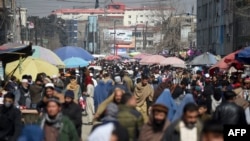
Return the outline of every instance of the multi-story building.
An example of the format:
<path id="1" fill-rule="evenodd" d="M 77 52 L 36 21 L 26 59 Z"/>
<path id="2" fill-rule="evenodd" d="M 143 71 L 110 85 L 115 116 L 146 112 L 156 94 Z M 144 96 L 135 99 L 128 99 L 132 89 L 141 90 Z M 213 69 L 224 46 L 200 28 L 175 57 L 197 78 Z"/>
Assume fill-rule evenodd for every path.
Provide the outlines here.
<path id="1" fill-rule="evenodd" d="M 213 52 L 220 55 L 225 55 L 232 52 L 234 48 L 235 37 L 234 28 L 235 30 L 234 23 L 234 10 L 233 5 L 234 1 L 232 0 L 197 0 L 197 47 L 203 51 L 208 51 Z"/>
<path id="2" fill-rule="evenodd" d="M 129 50 L 145 49 L 150 48 L 152 49 L 163 37 L 162 32 L 159 30 L 156 31 L 155 29 L 160 29 L 153 26 L 158 25 L 162 25 L 163 19 L 167 19 L 175 10 L 174 8 L 158 7 L 153 7 L 131 8 L 126 8 L 124 4 L 120 3 L 112 3 L 105 8 L 95 9 L 60 9 L 53 12 L 58 18 L 61 18 L 67 21 L 70 20 L 75 20 L 79 24 L 74 24 L 74 31 L 72 34 L 68 34 L 68 38 L 72 39 L 73 43 L 69 42 L 71 45 L 75 45 L 76 41 L 78 46 L 81 46 L 93 53 L 100 53 L 101 51 L 108 50 L 105 48 L 111 48 L 107 46 L 114 46 L 114 42 L 112 45 L 103 40 L 104 36 L 103 34 L 105 29 L 115 30 L 114 29 L 115 26 L 125 28 L 132 31 L 136 42 L 134 40 L 129 44 L 119 43 L 117 47 L 125 48 L 129 48 Z M 98 30 L 93 33 L 88 30 L 92 28 L 91 20 L 88 18 L 93 16 L 97 17 L 98 22 L 96 26 Z M 93 51 L 92 45 L 94 45 L 94 52 Z M 91 43 L 94 41 L 95 45 Z M 66 27 L 68 26 L 66 23 Z"/>
<path id="3" fill-rule="evenodd" d="M 129 26 L 139 24 L 146 24 L 146 23 L 151 26 L 153 26 L 157 24 L 162 23 L 163 19 L 167 19 L 171 14 L 175 12 L 175 10 L 174 8 L 164 7 L 160 7 L 154 6 L 156 7 L 149 7 L 131 8 L 126 8 L 124 15 L 124 26 Z"/>

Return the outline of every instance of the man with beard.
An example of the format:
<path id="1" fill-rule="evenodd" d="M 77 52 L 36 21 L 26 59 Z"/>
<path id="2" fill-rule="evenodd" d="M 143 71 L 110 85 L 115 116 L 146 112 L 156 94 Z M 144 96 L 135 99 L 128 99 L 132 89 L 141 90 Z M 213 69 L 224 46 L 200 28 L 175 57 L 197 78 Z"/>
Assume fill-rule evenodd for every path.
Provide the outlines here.
<path id="1" fill-rule="evenodd" d="M 4 105 L 2 106 L 0 106 L 0 141 L 17 141 L 22 129 L 21 117 L 21 113 L 19 109 L 17 109 L 14 105 L 15 96 L 14 94 L 9 92 L 5 95 L 4 96 Z"/>
<path id="2" fill-rule="evenodd" d="M 100 120 L 104 115 L 106 109 L 109 104 L 113 102 L 114 103 L 117 105 L 119 105 L 121 102 L 122 95 L 125 93 L 122 89 L 118 88 L 116 88 L 111 96 L 110 96 L 98 106 L 97 110 L 94 117 L 94 120 Z"/>
<path id="3" fill-rule="evenodd" d="M 74 101 L 74 92 L 70 90 L 67 90 L 65 93 L 65 101 L 62 105 L 62 112 L 64 115 L 69 117 L 70 119 L 74 124 L 76 128 L 79 138 L 81 138 L 82 119 L 82 111 L 79 105 L 77 105 Z"/>
<path id="4" fill-rule="evenodd" d="M 49 98 L 54 98 L 52 97 L 58 98 L 61 103 L 64 103 L 64 99 L 63 95 L 56 92 L 55 89 L 54 84 L 52 83 L 47 83 L 45 86 L 45 95 L 37 104 L 36 110 L 37 108 L 37 110 L 40 114 L 46 112 L 46 104 Z"/>
<path id="5" fill-rule="evenodd" d="M 78 138 L 77 132 L 73 123 L 72 122 L 68 117 L 63 115 L 61 111 L 61 104 L 58 98 L 50 98 L 47 100 L 46 107 L 46 111 L 47 111 L 39 121 L 38 123 L 44 132 L 44 141 L 79 141 L 79 136 Z"/>
<path id="6" fill-rule="evenodd" d="M 149 122 L 142 127 L 140 134 L 139 141 L 161 141 L 163 136 L 164 132 L 170 124 L 169 120 L 167 120 L 168 108 L 165 106 L 161 104 L 153 104 L 151 114 Z"/>
<path id="7" fill-rule="evenodd" d="M 148 81 L 149 77 L 145 75 L 142 75 L 142 81 L 135 86 L 135 90 L 134 93 L 137 103 L 136 108 L 142 115 L 145 123 L 149 122 L 148 121 L 148 108 L 150 107 L 153 100 L 153 97 L 154 91 L 150 84 L 148 84 Z"/>
<path id="8" fill-rule="evenodd" d="M 28 80 L 26 79 L 22 79 L 21 84 L 16 94 L 16 101 L 17 101 L 19 105 L 15 105 L 18 106 L 25 106 L 26 108 L 30 108 L 31 104 L 30 92 L 29 87 Z"/>
<path id="9" fill-rule="evenodd" d="M 40 101 L 43 95 L 44 90 L 43 85 L 43 81 L 40 79 L 36 79 L 34 84 L 30 85 L 30 94 L 31 98 L 32 108 L 36 108 L 36 104 Z"/>
<path id="10" fill-rule="evenodd" d="M 198 120 L 199 116 L 198 107 L 196 104 L 192 103 L 187 103 L 189 104 L 186 104 L 183 110 L 183 114 L 182 118 L 175 121 L 168 127 L 164 134 L 162 141 L 198 141 L 200 137 L 198 136 L 201 135 L 202 129 L 202 125 L 201 121 Z"/>

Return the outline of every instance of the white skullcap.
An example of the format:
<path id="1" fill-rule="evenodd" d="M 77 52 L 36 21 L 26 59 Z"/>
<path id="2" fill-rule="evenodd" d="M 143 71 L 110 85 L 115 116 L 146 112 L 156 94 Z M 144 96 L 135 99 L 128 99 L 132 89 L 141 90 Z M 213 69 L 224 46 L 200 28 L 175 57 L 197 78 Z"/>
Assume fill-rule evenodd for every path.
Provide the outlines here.
<path id="1" fill-rule="evenodd" d="M 45 88 L 52 87 L 50 88 L 54 88 L 55 87 L 53 83 L 47 83 L 45 86 Z"/>
<path id="2" fill-rule="evenodd" d="M 121 77 L 120 76 L 116 76 L 115 79 L 116 84 L 117 83 L 121 83 Z"/>
<path id="3" fill-rule="evenodd" d="M 28 83 L 28 80 L 26 79 L 22 79 L 22 81 L 20 82 L 24 83 Z"/>

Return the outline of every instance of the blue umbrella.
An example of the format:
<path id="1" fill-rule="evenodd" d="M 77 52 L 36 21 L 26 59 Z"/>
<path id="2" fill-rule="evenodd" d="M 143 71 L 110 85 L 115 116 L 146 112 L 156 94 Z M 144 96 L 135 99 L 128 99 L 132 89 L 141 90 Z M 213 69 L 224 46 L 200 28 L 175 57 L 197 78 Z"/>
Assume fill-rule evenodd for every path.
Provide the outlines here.
<path id="1" fill-rule="evenodd" d="M 218 61 L 216 56 L 208 52 L 206 52 L 194 58 L 189 64 L 190 65 L 213 65 L 217 63 L 217 61 Z"/>
<path id="2" fill-rule="evenodd" d="M 250 64 L 250 47 L 247 47 L 243 49 L 237 53 L 235 57 L 237 61 L 238 60 L 240 62 L 248 64 Z"/>
<path id="3" fill-rule="evenodd" d="M 87 61 L 95 60 L 94 59 L 94 57 L 88 52 L 82 48 L 78 47 L 70 46 L 65 46 L 67 47 L 62 47 L 57 49 L 54 51 L 59 57 L 60 58 L 62 59 L 60 60 L 65 60 L 72 57 L 78 57 L 83 59 Z"/>
<path id="4" fill-rule="evenodd" d="M 85 67 L 89 65 L 89 63 L 83 59 L 76 57 L 72 57 L 67 59 L 65 61 L 64 59 L 64 63 L 66 67 L 67 68 L 74 68 L 81 67 Z"/>

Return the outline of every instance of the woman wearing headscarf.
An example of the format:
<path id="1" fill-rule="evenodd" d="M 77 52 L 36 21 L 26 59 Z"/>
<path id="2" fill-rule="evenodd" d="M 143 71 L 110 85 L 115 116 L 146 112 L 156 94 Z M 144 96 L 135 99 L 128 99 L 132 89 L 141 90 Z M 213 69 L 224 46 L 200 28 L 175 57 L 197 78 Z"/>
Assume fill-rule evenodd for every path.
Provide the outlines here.
<path id="1" fill-rule="evenodd" d="M 172 121 L 172 120 L 177 109 L 177 106 L 174 100 L 173 99 L 169 89 L 165 89 L 161 94 L 156 101 L 156 103 L 157 103 L 161 104 L 167 107 L 168 109 L 168 120 L 171 121 Z"/>
<path id="2" fill-rule="evenodd" d="M 70 79 L 70 83 L 67 85 L 66 90 L 70 90 L 74 92 L 74 102 L 78 103 L 78 99 L 80 95 L 81 97 L 81 90 L 80 86 L 77 81 L 76 77 L 72 76 Z"/>
<path id="3" fill-rule="evenodd" d="M 153 102 L 155 102 L 162 93 L 166 88 L 170 89 L 171 85 L 171 81 L 167 81 L 160 83 L 158 87 L 155 89 L 153 98 Z"/>
<path id="4" fill-rule="evenodd" d="M 95 88 L 94 93 L 94 101 L 95 111 L 99 105 L 100 104 L 106 99 L 108 95 L 108 91 L 107 91 L 105 82 L 102 80 L 100 80 Z"/>
<path id="5" fill-rule="evenodd" d="M 171 120 L 173 121 L 178 120 L 183 114 L 183 108 L 184 108 L 186 104 L 191 103 L 195 103 L 195 102 L 194 98 L 192 94 L 186 94 L 180 104 L 177 108 L 176 114 L 175 112 L 173 119 Z"/>

